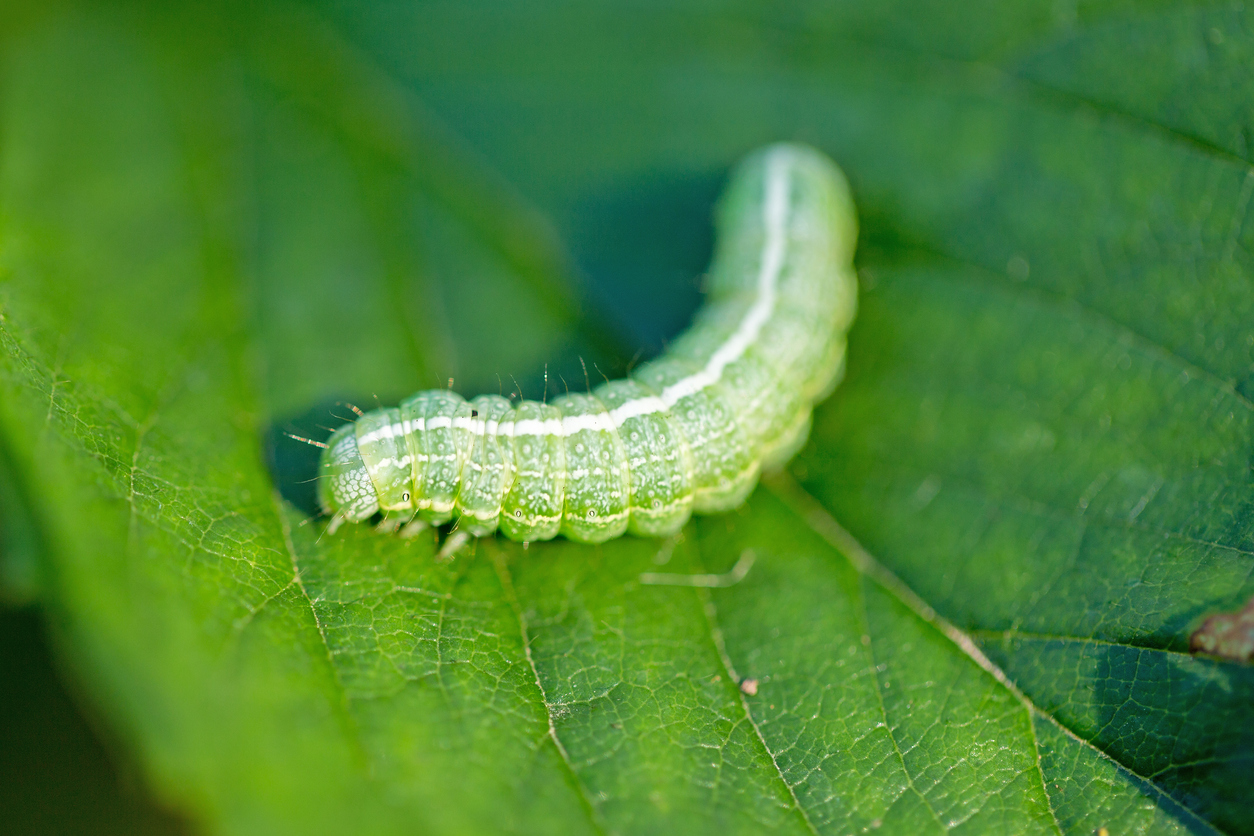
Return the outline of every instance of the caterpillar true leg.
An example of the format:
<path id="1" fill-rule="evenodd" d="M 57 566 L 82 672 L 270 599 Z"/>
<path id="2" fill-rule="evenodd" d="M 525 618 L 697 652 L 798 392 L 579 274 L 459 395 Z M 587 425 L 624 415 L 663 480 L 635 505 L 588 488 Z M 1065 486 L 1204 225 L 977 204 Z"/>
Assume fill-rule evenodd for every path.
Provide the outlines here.
<path id="1" fill-rule="evenodd" d="M 459 552 L 470 544 L 472 537 L 468 532 L 459 529 L 451 532 L 446 538 L 437 555 L 437 559 L 443 561 L 450 561 L 456 557 Z"/>
<path id="2" fill-rule="evenodd" d="M 416 536 L 430 527 L 430 523 L 420 518 L 415 515 L 411 520 L 401 527 L 398 536 L 403 539 L 409 539 Z"/>
<path id="3" fill-rule="evenodd" d="M 333 513 L 327 526 L 324 533 L 328 535 L 333 535 L 345 521 L 346 517 L 338 513 Z"/>
<path id="4" fill-rule="evenodd" d="M 402 524 L 407 517 L 400 515 L 391 515 L 385 514 L 382 520 L 376 525 L 375 530 L 382 533 L 389 534 L 395 533 L 401 528 Z"/>

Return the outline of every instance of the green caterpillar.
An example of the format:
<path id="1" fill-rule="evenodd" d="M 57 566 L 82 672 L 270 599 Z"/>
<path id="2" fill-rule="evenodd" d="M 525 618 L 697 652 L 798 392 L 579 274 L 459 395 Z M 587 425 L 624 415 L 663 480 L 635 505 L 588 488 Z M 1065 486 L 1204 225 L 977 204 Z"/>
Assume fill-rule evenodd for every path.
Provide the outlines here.
<path id="1" fill-rule="evenodd" d="M 847 332 L 856 310 L 856 280 L 851 261 L 858 231 L 848 184 L 835 164 L 813 148 L 779 143 L 753 153 L 737 167 L 715 213 L 718 239 L 709 277 L 708 299 L 693 324 L 660 358 L 587 394 L 568 394 L 548 404 L 487 395 L 468 401 L 446 389 L 420 392 L 394 408 L 374 410 L 333 433 L 320 463 L 320 503 L 333 522 L 366 520 L 379 511 L 408 512 L 433 525 L 459 517 L 458 528 L 473 536 L 487 536 L 499 529 L 516 542 L 543 541 L 561 535 L 580 542 L 599 543 L 625 533 L 654 537 L 676 533 L 692 515 L 725 512 L 742 503 L 757 483 L 761 469 L 781 466 L 799 450 L 809 433 L 813 405 L 830 394 L 843 372 Z"/>

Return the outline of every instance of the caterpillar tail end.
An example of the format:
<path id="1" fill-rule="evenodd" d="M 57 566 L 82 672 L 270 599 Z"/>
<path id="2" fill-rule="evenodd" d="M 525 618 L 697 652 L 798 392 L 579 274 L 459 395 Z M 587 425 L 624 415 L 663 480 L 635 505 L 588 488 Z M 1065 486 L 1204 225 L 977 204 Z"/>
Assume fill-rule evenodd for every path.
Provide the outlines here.
<path id="1" fill-rule="evenodd" d="M 340 428 L 329 439 L 327 448 L 323 453 L 319 469 L 319 502 L 324 512 L 335 519 L 358 522 L 368 519 L 379 510 L 378 497 L 358 448 L 355 427 L 350 424 Z"/>

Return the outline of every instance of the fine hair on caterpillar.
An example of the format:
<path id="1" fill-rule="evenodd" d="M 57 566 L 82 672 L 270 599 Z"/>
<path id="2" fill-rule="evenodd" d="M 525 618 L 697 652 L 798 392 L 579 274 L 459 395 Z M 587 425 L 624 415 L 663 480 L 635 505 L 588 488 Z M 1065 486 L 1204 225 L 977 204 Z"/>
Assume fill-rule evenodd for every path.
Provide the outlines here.
<path id="1" fill-rule="evenodd" d="M 858 229 L 847 182 L 835 164 L 815 149 L 795 144 L 775 144 L 751 153 L 733 172 L 716 209 L 716 247 L 710 268 L 707 298 L 692 324 L 661 356 L 632 370 L 628 377 L 542 403 L 487 394 L 467 401 L 448 388 L 418 392 L 395 408 L 370 410 L 332 433 L 319 465 L 319 503 L 336 528 L 343 521 L 363 522 L 378 512 L 408 512 L 418 525 L 456 521 L 462 536 L 486 536 L 500 529 L 508 538 L 529 543 L 561 535 L 580 542 L 601 542 L 626 533 L 659 538 L 677 532 L 692 515 L 727 512 L 747 499 L 763 469 L 782 466 L 808 438 L 813 406 L 831 392 L 843 372 L 847 333 L 856 309 L 856 277 L 851 263 Z"/>

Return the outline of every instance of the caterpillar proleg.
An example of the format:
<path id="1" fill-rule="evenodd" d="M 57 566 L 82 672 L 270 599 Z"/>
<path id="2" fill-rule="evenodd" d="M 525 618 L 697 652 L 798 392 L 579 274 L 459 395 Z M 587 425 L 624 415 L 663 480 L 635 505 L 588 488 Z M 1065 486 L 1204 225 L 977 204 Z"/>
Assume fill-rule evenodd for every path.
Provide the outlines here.
<path id="1" fill-rule="evenodd" d="M 516 541 L 541 541 L 560 535 L 581 542 L 601 542 L 626 533 L 655 537 L 676 533 L 692 515 L 728 511 L 746 500 L 763 468 L 779 467 L 796 453 L 808 437 L 813 405 L 831 393 L 843 370 L 847 333 L 856 309 L 856 277 L 851 263 L 857 234 L 855 211 L 846 181 L 834 163 L 813 148 L 778 143 L 752 153 L 735 169 L 716 209 L 717 244 L 710 269 L 707 299 L 691 326 L 661 357 L 588 393 L 565 395 L 548 404 L 487 395 L 468 401 L 448 390 L 421 391 L 394 408 L 374 410 L 333 433 L 320 463 L 319 503 L 334 522 L 366 520 L 379 511 L 408 511 L 435 525 L 459 517 L 459 530 L 481 537 L 498 530 Z"/>

